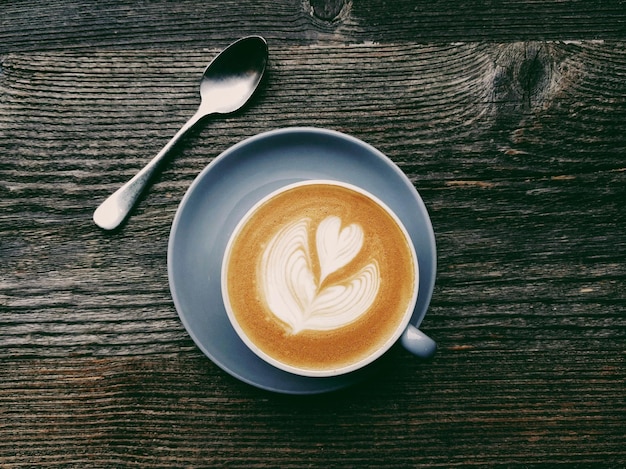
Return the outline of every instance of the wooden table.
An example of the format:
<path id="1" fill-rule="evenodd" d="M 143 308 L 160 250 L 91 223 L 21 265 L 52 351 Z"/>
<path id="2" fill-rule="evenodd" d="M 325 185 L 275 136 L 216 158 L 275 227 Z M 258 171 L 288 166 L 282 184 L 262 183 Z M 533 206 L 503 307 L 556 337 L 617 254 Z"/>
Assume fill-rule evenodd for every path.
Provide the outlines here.
<path id="1" fill-rule="evenodd" d="M 137 2 L 125 0 L 46 2 L 6 0 L 0 10 L 0 467 L 444 467 L 626 467 L 626 2 L 512 0 L 507 2 L 302 0 Z M 438 244 L 438 278 L 429 312 L 422 326 L 440 345 L 435 359 L 424 364 L 397 347 L 378 376 L 347 390 L 322 396 L 283 396 L 262 391 L 230 377 L 199 351 L 180 322 L 168 289 L 166 251 L 171 223 L 179 202 L 195 176 L 218 154 L 245 138 L 267 130 L 300 125 L 337 129 L 369 142 L 393 159 L 417 187 L 430 213 Z M 249 107 L 238 115 L 209 121 L 185 140 L 126 225 L 116 233 L 101 232 L 90 220 L 94 207 L 155 155 L 197 107 L 198 77 L 210 59 L 229 43 L 247 34 L 262 34 L 270 44 L 270 77 Z"/>

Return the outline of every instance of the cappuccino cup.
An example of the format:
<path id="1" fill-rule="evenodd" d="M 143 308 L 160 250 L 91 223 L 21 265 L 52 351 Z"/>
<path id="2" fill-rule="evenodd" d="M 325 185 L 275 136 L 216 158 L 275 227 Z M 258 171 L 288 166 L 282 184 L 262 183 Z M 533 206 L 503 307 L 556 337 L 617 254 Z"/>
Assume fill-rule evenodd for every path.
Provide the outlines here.
<path id="1" fill-rule="evenodd" d="M 252 352 L 271 365 L 293 374 L 312 377 L 331 377 L 355 371 L 376 360 L 401 338 L 405 347 L 419 355 L 429 355 L 418 349 L 430 340 L 409 323 L 417 301 L 419 280 L 418 258 L 409 234 L 396 214 L 377 197 L 354 185 L 330 180 L 310 180 L 287 185 L 261 199 L 240 220 L 229 239 L 222 262 L 221 287 L 226 312 L 235 331 Z"/>

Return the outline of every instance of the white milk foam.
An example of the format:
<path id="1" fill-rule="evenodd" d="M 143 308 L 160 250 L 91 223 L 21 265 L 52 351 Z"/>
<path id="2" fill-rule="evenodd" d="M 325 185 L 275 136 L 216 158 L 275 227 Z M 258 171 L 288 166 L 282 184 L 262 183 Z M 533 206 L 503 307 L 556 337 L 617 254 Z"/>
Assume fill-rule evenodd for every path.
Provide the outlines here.
<path id="1" fill-rule="evenodd" d="M 299 219 L 285 226 L 274 236 L 265 249 L 262 257 L 259 276 L 268 306 L 272 313 L 290 328 L 290 334 L 296 334 L 305 330 L 327 331 L 339 328 L 353 322 L 365 313 L 374 302 L 380 286 L 380 276 L 378 264 L 374 258 L 354 274 L 329 285 L 323 284 L 327 277 L 349 263 L 357 256 L 363 244 L 363 229 L 356 223 L 341 229 L 342 222 L 337 216 L 329 216 L 320 222 L 315 235 L 317 255 L 319 262 L 320 279 L 316 279 L 313 270 L 313 264 L 308 239 L 312 221 L 308 218 Z"/>

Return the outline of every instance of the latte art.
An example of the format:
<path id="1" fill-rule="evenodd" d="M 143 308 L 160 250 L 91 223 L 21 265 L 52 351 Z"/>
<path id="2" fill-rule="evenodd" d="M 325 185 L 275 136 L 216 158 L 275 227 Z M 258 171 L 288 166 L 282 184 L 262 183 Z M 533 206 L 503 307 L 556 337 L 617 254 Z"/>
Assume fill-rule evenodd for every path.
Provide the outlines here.
<path id="1" fill-rule="evenodd" d="M 339 182 L 318 180 L 295 183 L 270 194 L 252 207 L 235 228 L 226 247 L 222 268 L 222 292 L 225 308 L 233 328 L 249 349 L 267 362 L 281 369 L 306 376 L 332 376 L 352 371 L 377 358 L 397 340 L 408 324 L 416 301 L 419 273 L 416 254 L 408 234 L 398 218 L 382 202 L 360 188 Z"/>
<path id="2" fill-rule="evenodd" d="M 341 218 L 330 215 L 318 224 L 315 239 L 320 273 L 316 279 L 308 238 L 312 223 L 311 218 L 302 218 L 287 225 L 274 236 L 263 252 L 259 277 L 269 310 L 290 328 L 292 335 L 305 330 L 333 330 L 351 323 L 367 312 L 373 303 L 379 289 L 380 279 L 378 264 L 375 260 L 366 264 L 354 274 L 325 284 L 327 277 L 353 261 L 363 246 L 363 230 L 358 224 L 351 224 L 341 230 Z"/>

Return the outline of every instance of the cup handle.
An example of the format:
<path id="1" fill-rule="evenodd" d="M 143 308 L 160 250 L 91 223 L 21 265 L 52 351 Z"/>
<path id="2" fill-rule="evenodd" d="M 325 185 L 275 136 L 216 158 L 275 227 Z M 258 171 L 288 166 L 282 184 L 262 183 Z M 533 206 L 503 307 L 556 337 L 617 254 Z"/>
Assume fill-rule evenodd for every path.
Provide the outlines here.
<path id="1" fill-rule="evenodd" d="M 401 337 L 401 342 L 405 349 L 417 356 L 424 359 L 429 359 L 435 354 L 437 347 L 436 342 L 410 323 Z"/>

